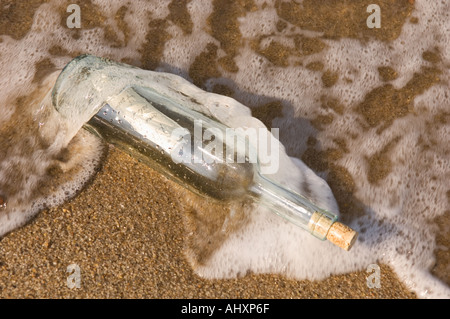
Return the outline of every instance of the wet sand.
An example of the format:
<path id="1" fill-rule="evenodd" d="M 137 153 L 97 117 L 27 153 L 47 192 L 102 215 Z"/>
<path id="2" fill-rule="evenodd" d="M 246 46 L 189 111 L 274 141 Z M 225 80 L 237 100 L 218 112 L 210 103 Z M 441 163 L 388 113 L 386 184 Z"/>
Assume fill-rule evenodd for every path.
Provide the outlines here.
<path id="1" fill-rule="evenodd" d="M 111 147 L 104 164 L 90 184 L 77 196 L 62 206 L 42 212 L 29 224 L 11 233 L 0 241 L 0 298 L 281 298 L 415 298 L 414 294 L 408 291 L 387 266 L 381 265 L 381 288 L 368 288 L 367 277 L 371 274 L 364 271 L 330 277 L 322 281 L 292 280 L 280 275 L 263 274 L 265 275 L 248 274 L 240 278 L 224 280 L 209 280 L 198 277 L 186 259 L 184 253 L 186 234 L 183 221 L 182 200 L 186 191 L 148 167 L 116 149 Z M 73 264 L 79 265 L 82 287 L 70 289 L 67 285 L 67 267 Z"/>

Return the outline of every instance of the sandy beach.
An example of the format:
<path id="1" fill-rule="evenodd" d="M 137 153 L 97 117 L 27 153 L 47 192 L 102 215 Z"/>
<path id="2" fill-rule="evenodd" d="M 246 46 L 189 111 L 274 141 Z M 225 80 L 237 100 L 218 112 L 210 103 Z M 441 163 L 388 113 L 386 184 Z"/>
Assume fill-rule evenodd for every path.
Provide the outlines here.
<path id="1" fill-rule="evenodd" d="M 248 274 L 241 278 L 222 280 L 206 280 L 197 276 L 185 259 L 184 250 L 186 237 L 180 201 L 186 194 L 182 188 L 117 149 L 112 147 L 103 166 L 90 185 L 71 201 L 60 207 L 42 212 L 32 222 L 2 239 L 0 243 L 0 297 L 5 298 L 282 298 L 415 298 L 414 294 L 408 291 L 387 266 L 381 265 L 381 288 L 368 288 L 367 277 L 371 274 L 364 271 L 338 276 L 334 276 L 322 281 L 297 281 L 278 275 L 262 275 Z M 67 285 L 67 267 L 73 264 L 80 266 L 81 287 L 70 289 Z"/>

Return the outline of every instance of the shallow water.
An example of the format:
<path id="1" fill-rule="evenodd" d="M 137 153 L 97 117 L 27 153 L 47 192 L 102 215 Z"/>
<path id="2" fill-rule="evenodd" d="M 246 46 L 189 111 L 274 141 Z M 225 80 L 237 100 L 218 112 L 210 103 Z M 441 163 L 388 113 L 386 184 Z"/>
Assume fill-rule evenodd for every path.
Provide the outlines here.
<path id="1" fill-rule="evenodd" d="M 69 30 L 66 23 L 68 2 L 52 1 L 42 4 L 38 1 L 2 3 L 0 29 L 0 61 L 1 149 L 0 192 L 7 209 L 30 215 L 46 205 L 55 205 L 74 195 L 95 170 L 101 150 L 99 142 L 83 132 L 72 139 L 74 132 L 52 110 L 41 103 L 59 70 L 79 53 L 90 53 L 150 69 L 178 74 L 206 90 L 231 96 L 247 106 L 269 127 L 280 128 L 280 139 L 289 155 L 300 159 L 329 184 L 339 207 L 341 218 L 360 232 L 359 243 L 348 253 L 321 242 L 260 208 L 248 210 L 247 222 L 222 240 L 220 244 L 195 271 L 205 277 L 232 277 L 249 271 L 280 273 L 296 278 L 319 279 L 330 275 L 364 269 L 375 262 L 389 264 L 407 286 L 422 297 L 449 297 L 448 287 L 429 272 L 448 281 L 448 240 L 444 229 L 432 222 L 444 220 L 449 210 L 449 101 L 448 90 L 450 55 L 448 50 L 449 34 L 448 4 L 444 2 L 406 1 L 381 1 L 381 29 L 368 29 L 366 23 L 368 0 L 355 5 L 325 0 L 320 6 L 313 1 L 294 2 L 240 1 L 186 1 L 80 2 L 82 26 Z M 297 173 L 289 170 L 278 172 L 281 179 L 299 189 Z"/>

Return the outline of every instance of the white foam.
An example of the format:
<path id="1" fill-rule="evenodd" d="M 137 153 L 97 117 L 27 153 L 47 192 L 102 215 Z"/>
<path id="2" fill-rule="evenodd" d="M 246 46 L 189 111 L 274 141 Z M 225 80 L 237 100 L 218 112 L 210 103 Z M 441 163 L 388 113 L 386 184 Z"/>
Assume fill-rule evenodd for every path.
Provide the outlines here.
<path id="1" fill-rule="evenodd" d="M 78 135 L 81 140 L 80 143 L 85 143 L 82 152 L 78 153 L 76 157 L 71 159 L 71 164 L 76 163 L 80 170 L 74 174 L 67 173 L 67 180 L 63 183 L 55 186 L 54 190 L 50 193 L 40 197 L 32 196 L 38 186 L 39 182 L 45 173 L 35 175 L 29 174 L 29 180 L 23 186 L 23 193 L 21 195 L 24 199 L 33 198 L 33 200 L 22 203 L 16 203 L 13 201 L 7 203 L 7 212 L 0 214 L 0 237 L 1 237 L 13 230 L 24 225 L 38 213 L 44 209 L 54 207 L 62 204 L 78 193 L 94 174 L 99 164 L 99 159 L 102 148 L 100 140 L 82 129 Z M 23 160 L 23 166 L 28 167 L 37 162 L 41 162 L 42 168 L 45 169 L 49 163 L 47 159 L 42 162 L 43 158 L 39 156 L 32 156 Z M 0 176 L 4 175 L 4 170 L 7 170 L 7 163 L 2 163 L 0 170 Z M 11 163 L 17 164 L 17 160 L 13 158 Z"/>
<path id="2" fill-rule="evenodd" d="M 15 123 L 23 123 L 24 127 L 14 128 L 8 127 L 16 133 L 7 138 L 0 137 L 2 148 L 7 152 L 0 162 L 0 194 L 7 205 L 0 213 L 0 237 L 14 229 L 23 225 L 44 208 L 60 205 L 69 198 L 73 197 L 93 175 L 98 164 L 102 148 L 100 140 L 83 130 L 79 131 L 80 127 L 71 132 L 70 125 L 52 108 L 50 91 L 59 72 L 55 72 L 46 79 L 38 89 L 36 84 L 29 87 L 34 87 L 34 99 L 28 101 L 28 105 L 17 105 L 15 111 L 11 116 Z M 57 155 L 67 147 L 71 156 L 66 160 L 59 160 Z M 57 167 L 62 173 L 49 173 L 49 169 Z M 28 122 L 32 118 L 32 127 Z M 11 181 L 11 175 L 17 178 Z M 3 125 L 7 125 L 5 121 Z"/>

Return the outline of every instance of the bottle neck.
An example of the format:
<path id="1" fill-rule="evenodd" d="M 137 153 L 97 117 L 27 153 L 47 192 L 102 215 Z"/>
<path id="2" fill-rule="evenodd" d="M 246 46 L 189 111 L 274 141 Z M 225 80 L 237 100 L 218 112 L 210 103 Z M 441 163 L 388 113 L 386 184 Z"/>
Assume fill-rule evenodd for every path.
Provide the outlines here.
<path id="1" fill-rule="evenodd" d="M 308 199 L 283 187 L 262 174 L 259 173 L 255 175 L 254 183 L 249 190 L 254 196 L 258 198 L 258 202 L 268 208 L 276 214 L 282 217 L 296 225 L 308 231 L 316 237 L 322 240 L 326 240 L 327 234 L 333 223 L 337 220 L 337 216 L 325 210 L 318 207 Z"/>

